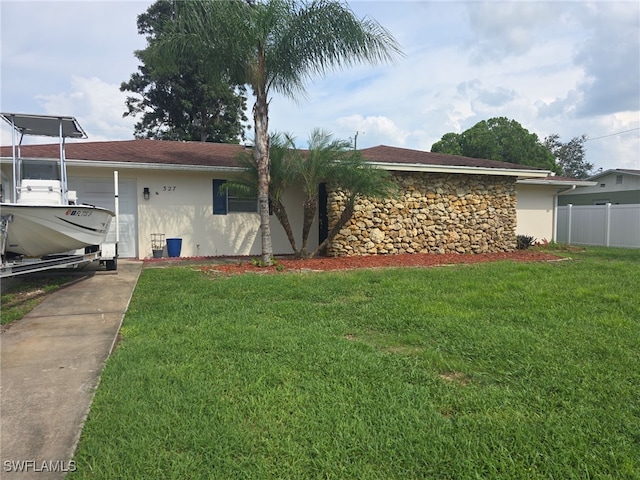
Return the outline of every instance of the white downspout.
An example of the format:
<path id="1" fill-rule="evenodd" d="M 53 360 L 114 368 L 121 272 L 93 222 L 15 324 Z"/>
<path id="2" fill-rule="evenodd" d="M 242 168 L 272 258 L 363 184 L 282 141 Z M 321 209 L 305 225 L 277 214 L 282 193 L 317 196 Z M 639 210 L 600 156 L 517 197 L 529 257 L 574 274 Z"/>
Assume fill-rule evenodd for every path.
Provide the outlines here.
<path id="1" fill-rule="evenodd" d="M 576 189 L 576 185 L 574 183 L 571 187 L 561 191 L 559 191 L 555 194 L 554 199 L 553 220 L 553 224 L 552 241 L 556 243 L 557 237 L 557 219 L 558 199 L 559 195 L 568 192 L 572 191 Z"/>

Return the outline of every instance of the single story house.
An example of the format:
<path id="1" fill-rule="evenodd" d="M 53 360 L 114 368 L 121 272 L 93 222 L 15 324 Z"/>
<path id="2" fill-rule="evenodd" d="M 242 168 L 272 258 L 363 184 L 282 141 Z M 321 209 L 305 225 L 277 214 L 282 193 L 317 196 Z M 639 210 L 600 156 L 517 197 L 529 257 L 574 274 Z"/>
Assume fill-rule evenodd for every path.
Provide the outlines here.
<path id="1" fill-rule="evenodd" d="M 587 179 L 593 183 L 593 185 L 578 190 L 574 189 L 565 192 L 560 195 L 558 202 L 559 206 L 574 205 L 606 205 L 607 203 L 624 205 L 627 204 L 640 204 L 640 170 L 620 169 L 610 169 L 592 176 Z"/>
<path id="2" fill-rule="evenodd" d="M 522 165 L 385 146 L 361 149 L 364 159 L 377 167 L 389 170 L 400 188 L 396 198 L 377 201 L 367 200 L 358 205 L 353 219 L 340 233 L 328 251 L 334 255 L 389 254 L 408 252 L 451 252 L 470 253 L 514 250 L 517 234 L 529 235 L 550 240 L 554 238 L 555 210 L 559 191 L 585 185 L 582 181 L 551 176 L 549 172 Z M 241 145 L 147 140 L 66 143 L 66 154 L 69 188 L 76 191 L 81 202 L 114 208 L 114 172 L 118 171 L 120 257 L 143 258 L 152 256 L 152 241 L 158 233 L 166 238 L 182 238 L 181 256 L 220 256 L 259 255 L 261 250 L 257 201 L 221 193 L 217 186 L 241 172 L 235 160 L 236 156 L 248 148 Z M 341 192 L 329 192 L 322 196 L 309 248 L 317 246 L 340 211 Z M 284 200 L 295 234 L 301 236 L 302 214 L 302 192 L 294 188 L 285 193 Z M 21 146 L 22 159 L 59 159 L 59 144 Z M 272 241 L 275 254 L 291 254 L 291 247 L 279 222 L 272 216 Z M 11 192 L 11 147 L 2 147 L 0 154 L 3 192 Z"/>

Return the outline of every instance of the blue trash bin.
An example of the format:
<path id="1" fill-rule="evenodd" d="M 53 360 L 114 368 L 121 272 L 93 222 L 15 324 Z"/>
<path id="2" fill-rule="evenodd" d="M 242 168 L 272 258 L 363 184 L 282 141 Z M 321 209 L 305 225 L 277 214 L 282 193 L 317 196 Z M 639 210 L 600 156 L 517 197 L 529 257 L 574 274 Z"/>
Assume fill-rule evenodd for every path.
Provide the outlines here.
<path id="1" fill-rule="evenodd" d="M 167 252 L 169 257 L 178 257 L 180 256 L 182 240 L 181 238 L 169 238 L 166 240 L 167 248 Z"/>

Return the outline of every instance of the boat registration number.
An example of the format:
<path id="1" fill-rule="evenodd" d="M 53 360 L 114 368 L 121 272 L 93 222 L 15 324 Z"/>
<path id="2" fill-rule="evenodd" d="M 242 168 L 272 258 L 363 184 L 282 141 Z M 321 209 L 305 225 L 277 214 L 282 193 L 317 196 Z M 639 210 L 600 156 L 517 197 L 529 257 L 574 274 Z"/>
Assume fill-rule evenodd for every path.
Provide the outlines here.
<path id="1" fill-rule="evenodd" d="M 80 210 L 68 209 L 65 214 L 66 216 L 87 217 L 92 215 L 92 211 L 86 211 Z"/>

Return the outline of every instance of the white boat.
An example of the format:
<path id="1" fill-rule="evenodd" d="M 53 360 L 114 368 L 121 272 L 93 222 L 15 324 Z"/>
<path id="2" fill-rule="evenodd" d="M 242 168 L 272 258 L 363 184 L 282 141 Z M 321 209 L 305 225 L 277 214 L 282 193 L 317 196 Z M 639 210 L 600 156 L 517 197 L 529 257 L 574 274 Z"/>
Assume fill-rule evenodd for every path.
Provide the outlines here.
<path id="1" fill-rule="evenodd" d="M 14 128 L 13 143 L 13 188 L 11 201 L 0 203 L 0 226 L 2 230 L 2 256 L 10 254 L 28 257 L 42 257 L 99 245 L 105 241 L 114 213 L 107 209 L 78 203 L 75 192 L 68 190 L 64 150 L 66 138 L 87 138 L 85 133 L 74 117 L 63 117 L 2 113 L 1 117 Z M 21 159 L 20 148 L 24 135 L 58 136 L 60 140 L 60 159 Z M 15 134 L 20 133 L 20 142 L 16 145 Z"/>

